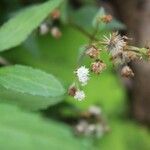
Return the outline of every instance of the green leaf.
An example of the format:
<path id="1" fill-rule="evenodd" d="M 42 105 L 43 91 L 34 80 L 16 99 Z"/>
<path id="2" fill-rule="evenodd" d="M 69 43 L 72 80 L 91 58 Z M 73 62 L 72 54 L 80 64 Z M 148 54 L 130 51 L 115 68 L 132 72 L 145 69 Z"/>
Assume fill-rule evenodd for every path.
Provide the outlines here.
<path id="1" fill-rule="evenodd" d="M 20 105 L 20 106 L 29 108 L 34 110 L 35 109 L 41 109 L 57 103 L 63 99 L 65 91 L 61 84 L 58 81 L 58 80 L 51 75 L 36 69 L 32 69 L 31 67 L 28 67 L 16 65 L 15 66 L 7 67 L 0 69 L 0 99 L 1 99 L 6 102 L 10 103 L 14 103 Z"/>
<path id="2" fill-rule="evenodd" d="M 69 4 L 69 0 L 65 0 L 62 4 L 60 8 L 60 13 L 61 13 L 60 17 L 60 21 L 64 24 L 66 25 L 67 24 L 69 20 L 69 16 L 70 12 L 69 11 L 70 9 Z"/>
<path id="3" fill-rule="evenodd" d="M 82 7 L 78 10 L 74 11 L 71 17 L 72 20 L 71 21 L 75 24 L 81 28 L 82 28 L 87 31 L 89 32 L 93 31 L 93 29 L 92 22 L 94 17 L 98 10 L 97 7 L 91 6 L 87 6 L 89 5 Z"/>
<path id="4" fill-rule="evenodd" d="M 34 114 L 22 111 L 16 107 L 4 104 L 1 104 L 0 107 L 0 149 L 3 150 L 88 150 L 87 145 L 89 148 L 89 144 L 86 141 L 76 137 L 73 134 L 71 128 L 61 123 L 52 121 L 53 120 L 44 120 L 41 116 Z"/>
<path id="5" fill-rule="evenodd" d="M 42 21 L 46 18 L 48 14 L 52 12 L 55 8 L 59 6 L 63 0 L 51 0 L 49 1 L 39 5 L 30 7 L 22 11 L 17 15 L 4 24 L 0 29 L 0 51 L 3 51 L 16 46 L 23 42 L 25 40 L 26 40 L 33 30 L 37 28 Z"/>

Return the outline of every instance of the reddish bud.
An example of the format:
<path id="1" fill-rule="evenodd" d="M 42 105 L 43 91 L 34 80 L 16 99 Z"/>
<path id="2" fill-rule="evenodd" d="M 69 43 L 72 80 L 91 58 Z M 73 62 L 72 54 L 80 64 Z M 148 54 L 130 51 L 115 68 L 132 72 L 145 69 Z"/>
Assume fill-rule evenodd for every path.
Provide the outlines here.
<path id="1" fill-rule="evenodd" d="M 68 94 L 71 96 L 75 96 L 75 94 L 77 90 L 75 86 L 70 86 L 68 90 Z"/>

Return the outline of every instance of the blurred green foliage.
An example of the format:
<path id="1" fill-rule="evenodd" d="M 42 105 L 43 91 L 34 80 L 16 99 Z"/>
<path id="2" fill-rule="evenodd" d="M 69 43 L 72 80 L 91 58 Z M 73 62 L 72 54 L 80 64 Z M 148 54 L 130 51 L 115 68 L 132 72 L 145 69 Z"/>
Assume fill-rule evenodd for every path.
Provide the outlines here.
<path id="1" fill-rule="evenodd" d="M 10 105 L 1 104 L 0 107 L 0 121 L 1 119 L 0 128 L 0 149 L 7 150 L 15 150 L 19 149 L 26 150 L 39 150 L 43 149 L 46 150 L 50 149 L 57 150 L 63 149 L 68 150 L 73 149 L 71 150 L 81 149 L 85 150 L 88 145 L 88 143 L 81 139 L 75 138 L 72 133 L 70 128 L 65 125 L 61 123 L 59 123 L 49 120 L 45 120 L 38 115 L 33 114 L 21 111 L 21 110 L 15 107 L 9 106 Z"/>
<path id="2" fill-rule="evenodd" d="M 59 102 L 63 99 L 65 93 L 65 89 L 63 87 L 54 76 L 51 75 L 36 69 L 33 69 L 29 67 L 25 66 L 16 65 L 12 67 L 5 67 L 0 70 L 0 82 L 1 86 L 0 88 L 1 90 L 0 95 L 1 99 L 0 101 L 6 101 L 9 103 L 14 103 L 23 107 L 23 108 L 26 107 L 32 110 L 36 110 L 43 109 L 51 105 L 53 105 Z"/>

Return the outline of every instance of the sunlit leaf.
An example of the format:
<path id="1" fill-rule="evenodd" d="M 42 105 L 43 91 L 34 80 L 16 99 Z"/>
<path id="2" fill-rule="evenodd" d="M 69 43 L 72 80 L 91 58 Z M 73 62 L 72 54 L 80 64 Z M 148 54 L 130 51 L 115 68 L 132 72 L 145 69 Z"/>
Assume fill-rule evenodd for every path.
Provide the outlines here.
<path id="1" fill-rule="evenodd" d="M 41 116 L 35 114 L 24 112 L 17 108 L 17 107 L 1 104 L 0 105 L 0 149 L 3 150 L 88 150 L 87 145 L 90 145 L 86 143 L 82 139 L 75 137 L 71 129 L 67 126 L 61 123 L 52 121 L 52 120 L 47 121 L 42 118 Z"/>
<path id="2" fill-rule="evenodd" d="M 53 76 L 42 71 L 35 69 L 30 68 L 32 67 L 28 67 L 16 65 L 15 66 L 7 67 L 0 69 L 0 96 L 1 100 L 2 100 L 9 103 L 13 103 L 32 109 L 39 109 L 47 107 L 53 104 L 57 103 L 63 99 L 65 91 L 64 89 L 57 79 Z"/>
<path id="3" fill-rule="evenodd" d="M 47 17 L 49 13 L 51 13 L 54 9 L 60 5 L 63 0 L 51 0 L 49 1 L 39 5 L 30 7 L 23 10 L 14 17 L 4 24 L 0 29 L 0 51 L 3 51 L 16 46 L 23 42 L 23 41 L 27 39 L 27 38 L 35 28 L 37 28 L 42 21 Z"/>

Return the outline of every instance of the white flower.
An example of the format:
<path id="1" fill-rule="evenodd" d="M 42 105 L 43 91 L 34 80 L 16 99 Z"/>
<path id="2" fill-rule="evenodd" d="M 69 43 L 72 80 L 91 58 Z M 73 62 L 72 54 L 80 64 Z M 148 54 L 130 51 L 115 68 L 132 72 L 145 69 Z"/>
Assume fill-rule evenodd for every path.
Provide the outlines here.
<path id="1" fill-rule="evenodd" d="M 116 32 L 117 33 L 110 34 L 110 36 L 108 37 L 105 36 L 104 42 L 107 46 L 108 50 L 112 55 L 113 56 L 114 56 L 123 51 L 123 49 L 126 45 L 126 42 L 125 42 L 123 37 Z"/>
<path id="2" fill-rule="evenodd" d="M 80 66 L 82 67 L 78 68 L 76 72 L 79 82 L 81 82 L 82 87 L 83 86 L 86 85 L 88 80 L 89 80 L 89 69 L 84 66 Z"/>
<path id="3" fill-rule="evenodd" d="M 47 34 L 49 32 L 49 28 L 46 23 L 42 23 L 40 26 L 40 34 L 43 35 Z"/>
<path id="4" fill-rule="evenodd" d="M 81 101 L 85 98 L 85 94 L 84 91 L 77 90 L 74 97 L 76 99 L 79 101 Z"/>

